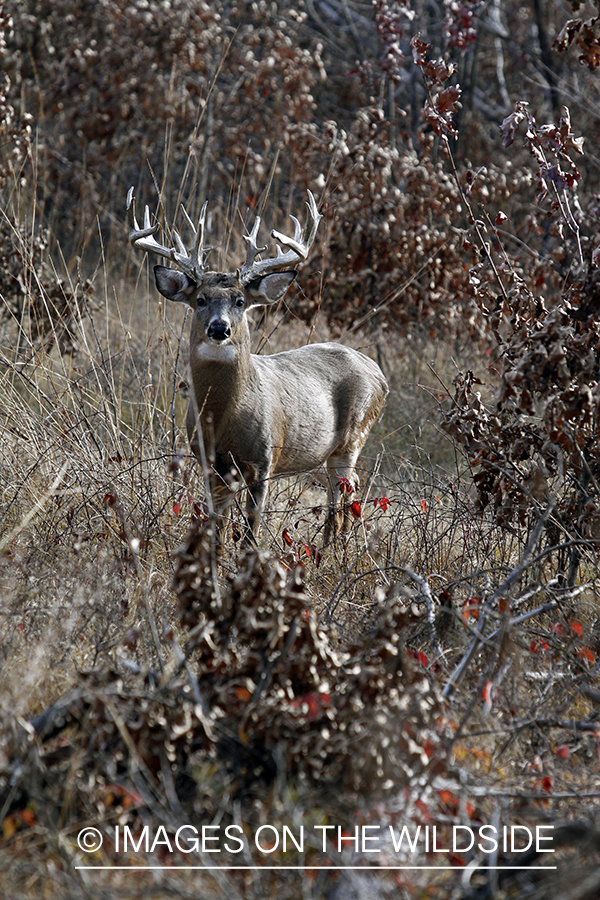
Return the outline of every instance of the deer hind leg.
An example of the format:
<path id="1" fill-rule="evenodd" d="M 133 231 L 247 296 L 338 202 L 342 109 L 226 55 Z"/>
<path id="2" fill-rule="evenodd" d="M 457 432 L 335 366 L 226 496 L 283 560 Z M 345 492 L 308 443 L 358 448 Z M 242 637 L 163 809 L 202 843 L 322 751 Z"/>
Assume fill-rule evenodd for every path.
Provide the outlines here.
<path id="1" fill-rule="evenodd" d="M 328 513 L 324 531 L 324 545 L 328 544 L 339 535 L 349 530 L 352 518 L 350 512 L 350 506 L 353 500 L 352 494 L 358 487 L 359 480 L 354 470 L 361 448 L 357 447 L 342 454 L 334 454 L 327 459 L 327 491 Z M 349 492 L 348 484 L 353 490 Z"/>

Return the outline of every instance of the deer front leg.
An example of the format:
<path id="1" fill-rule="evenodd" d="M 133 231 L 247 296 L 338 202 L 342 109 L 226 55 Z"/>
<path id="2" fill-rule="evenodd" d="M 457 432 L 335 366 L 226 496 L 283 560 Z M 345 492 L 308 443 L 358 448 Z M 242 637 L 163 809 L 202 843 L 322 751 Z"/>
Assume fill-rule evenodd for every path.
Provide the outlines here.
<path id="1" fill-rule="evenodd" d="M 260 523 L 260 519 L 266 500 L 268 488 L 268 472 L 264 472 L 259 474 L 257 478 L 252 484 L 248 486 L 247 494 L 246 513 L 248 524 L 255 539 L 257 538 Z"/>
<path id="2" fill-rule="evenodd" d="M 216 534 L 218 547 L 223 545 L 226 534 L 225 530 L 237 485 L 239 474 L 232 458 L 226 459 L 214 447 L 212 422 L 201 423 L 196 412 L 195 400 L 192 398 L 189 405 L 186 420 L 186 426 L 191 449 L 203 471 L 205 484 L 210 487 L 210 496 L 215 517 Z M 202 431 L 202 424 L 206 427 Z"/>

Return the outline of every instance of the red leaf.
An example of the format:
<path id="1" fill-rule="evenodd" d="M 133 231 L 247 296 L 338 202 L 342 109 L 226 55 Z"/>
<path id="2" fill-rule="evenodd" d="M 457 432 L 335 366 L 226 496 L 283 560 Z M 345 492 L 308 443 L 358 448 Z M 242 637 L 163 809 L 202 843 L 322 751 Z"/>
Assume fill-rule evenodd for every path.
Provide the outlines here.
<path id="1" fill-rule="evenodd" d="M 422 68 L 427 64 L 426 56 L 426 52 L 430 49 L 432 45 L 422 40 L 419 34 L 415 34 L 411 40 L 411 46 L 414 64 Z"/>
<path id="2" fill-rule="evenodd" d="M 427 512 L 428 506 L 427 500 L 423 499 L 420 501 L 420 505 L 423 512 Z"/>
<path id="3" fill-rule="evenodd" d="M 283 530 L 282 535 L 284 541 L 288 546 L 292 546 L 293 544 L 293 539 L 289 533 L 288 529 L 287 528 Z"/>
<path id="4" fill-rule="evenodd" d="M 479 618 L 479 610 L 478 608 L 481 603 L 481 598 L 477 596 L 473 596 L 466 599 L 463 604 L 462 609 L 462 616 L 466 622 L 469 618 L 471 615 L 477 621 Z"/>
<path id="5" fill-rule="evenodd" d="M 447 63 L 443 60 L 439 59 L 435 61 L 429 61 L 424 68 L 425 75 L 429 77 L 436 84 L 442 84 L 452 76 L 456 70 L 456 65 L 453 63 Z"/>
<path id="6" fill-rule="evenodd" d="M 360 504 L 358 501 L 353 501 L 351 505 L 350 504 L 350 509 L 351 513 L 354 518 L 361 518 L 362 512 Z"/>
<path id="7" fill-rule="evenodd" d="M 418 661 L 424 668 L 428 668 L 429 662 L 428 657 L 421 651 L 417 651 L 413 649 L 409 649 L 407 653 L 408 656 Z"/>
<path id="8" fill-rule="evenodd" d="M 291 703 L 291 707 L 295 709 L 299 709 L 305 714 L 307 719 L 315 719 L 322 713 L 323 709 L 329 706 L 330 702 L 330 694 L 322 692 L 309 692 L 301 696 L 295 698 Z"/>
<path id="9" fill-rule="evenodd" d="M 508 221 L 508 217 L 502 212 L 501 211 L 497 214 L 494 225 L 499 226 L 500 226 L 504 224 L 504 223 Z"/>
<path id="10" fill-rule="evenodd" d="M 387 510 L 391 501 L 386 497 L 376 497 L 373 502 L 375 507 L 379 506 L 383 511 Z"/>
<path id="11" fill-rule="evenodd" d="M 581 19 L 569 19 L 565 24 L 553 44 L 553 49 L 563 52 L 569 48 L 575 37 L 582 27 L 583 23 Z"/>
<path id="12" fill-rule="evenodd" d="M 192 521 L 200 520 L 204 521 L 207 519 L 208 515 L 207 516 L 208 511 L 206 505 L 203 501 L 199 501 L 194 503 L 192 508 L 191 517 Z"/>
<path id="13" fill-rule="evenodd" d="M 587 647 L 583 647 L 577 652 L 577 656 L 591 663 L 595 663 L 595 657 L 592 651 L 590 651 Z"/>
<path id="14" fill-rule="evenodd" d="M 341 494 L 344 494 L 344 492 L 349 495 L 353 492 L 354 489 L 349 479 L 342 477 L 337 482 Z"/>
<path id="15" fill-rule="evenodd" d="M 432 816 L 430 811 L 426 804 L 423 800 L 416 800 L 414 806 L 418 808 L 422 815 L 425 822 L 432 821 Z"/>
<path id="16" fill-rule="evenodd" d="M 500 127 L 503 138 L 503 147 L 506 148 L 512 144 L 514 140 L 516 130 L 521 122 L 528 116 L 527 109 L 528 103 L 520 101 L 516 105 L 515 111 L 504 119 Z"/>
<path id="17" fill-rule="evenodd" d="M 443 789 L 438 792 L 438 796 L 441 803 L 447 808 L 451 811 L 457 811 L 459 804 L 459 798 L 450 791 L 446 789 Z"/>
<path id="18" fill-rule="evenodd" d="M 569 758 L 570 752 L 570 747 L 565 744 L 556 747 L 555 751 L 556 755 L 563 759 Z"/>
<path id="19" fill-rule="evenodd" d="M 488 680 L 485 684 L 482 691 L 482 695 L 484 702 L 484 707 L 487 712 L 491 710 L 494 698 L 498 692 L 493 682 Z"/>
<path id="20" fill-rule="evenodd" d="M 175 515 L 179 515 L 181 507 L 181 501 L 179 500 L 173 503 L 173 512 Z"/>
<path id="21" fill-rule="evenodd" d="M 433 741 L 429 738 L 427 738 L 424 743 L 423 747 L 424 751 L 428 758 L 431 758 L 435 750 L 435 746 Z"/>
<path id="22" fill-rule="evenodd" d="M 569 624 L 571 628 L 579 637 L 583 637 L 583 629 L 581 625 L 577 622 L 573 622 Z"/>
<path id="23" fill-rule="evenodd" d="M 553 790 L 553 780 L 551 776 L 547 776 L 542 779 L 541 785 L 544 791 L 550 794 Z"/>
<path id="24" fill-rule="evenodd" d="M 459 86 L 451 86 L 440 93 L 436 105 L 439 112 L 444 115 L 451 114 L 454 110 L 454 105 L 460 96 L 461 90 Z"/>
<path id="25" fill-rule="evenodd" d="M 252 693 L 245 687 L 237 687 L 233 689 L 234 695 L 243 702 L 246 702 L 251 699 Z"/>
<path id="26" fill-rule="evenodd" d="M 30 808 L 25 808 L 20 813 L 23 821 L 27 826 L 32 826 L 36 821 L 34 812 Z"/>

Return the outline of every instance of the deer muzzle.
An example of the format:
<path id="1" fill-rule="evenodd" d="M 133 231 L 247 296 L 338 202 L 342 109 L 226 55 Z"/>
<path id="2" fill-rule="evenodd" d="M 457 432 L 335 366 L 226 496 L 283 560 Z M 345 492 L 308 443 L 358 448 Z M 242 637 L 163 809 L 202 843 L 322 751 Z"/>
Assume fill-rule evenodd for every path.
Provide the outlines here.
<path id="1" fill-rule="evenodd" d="M 231 328 L 228 322 L 221 320 L 217 320 L 210 323 L 206 331 L 207 337 L 211 340 L 218 342 L 223 342 L 231 337 Z"/>

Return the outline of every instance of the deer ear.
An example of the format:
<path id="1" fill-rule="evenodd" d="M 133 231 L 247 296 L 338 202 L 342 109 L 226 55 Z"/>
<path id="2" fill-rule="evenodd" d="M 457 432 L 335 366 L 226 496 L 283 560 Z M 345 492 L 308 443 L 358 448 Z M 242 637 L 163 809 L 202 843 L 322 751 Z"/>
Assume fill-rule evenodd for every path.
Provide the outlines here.
<path id="1" fill-rule="evenodd" d="M 177 302 L 184 302 L 193 307 L 193 295 L 197 287 L 196 282 L 191 279 L 184 273 L 178 270 L 168 268 L 164 266 L 157 265 L 154 268 L 156 287 L 161 294 L 168 299 Z"/>
<path id="2" fill-rule="evenodd" d="M 278 301 L 282 298 L 296 277 L 297 272 L 292 270 L 269 274 L 255 279 L 248 284 L 247 289 L 251 305 L 268 305 Z"/>

